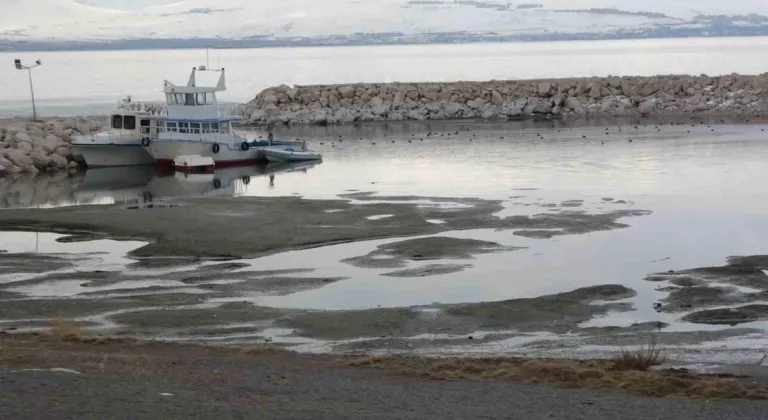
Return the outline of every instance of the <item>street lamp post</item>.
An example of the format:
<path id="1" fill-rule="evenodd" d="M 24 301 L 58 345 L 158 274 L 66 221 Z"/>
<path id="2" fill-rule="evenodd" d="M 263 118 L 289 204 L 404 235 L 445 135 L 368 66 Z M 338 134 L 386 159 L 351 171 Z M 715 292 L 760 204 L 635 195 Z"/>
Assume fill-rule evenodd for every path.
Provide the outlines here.
<path id="1" fill-rule="evenodd" d="M 22 64 L 20 59 L 15 59 L 14 62 L 17 70 L 27 70 L 29 79 L 31 96 L 33 111 L 33 121 L 37 121 L 36 114 L 36 107 L 35 103 L 34 90 L 33 86 L 31 69 L 42 65 L 41 60 L 37 60 L 34 65 L 30 66 L 26 66 Z"/>

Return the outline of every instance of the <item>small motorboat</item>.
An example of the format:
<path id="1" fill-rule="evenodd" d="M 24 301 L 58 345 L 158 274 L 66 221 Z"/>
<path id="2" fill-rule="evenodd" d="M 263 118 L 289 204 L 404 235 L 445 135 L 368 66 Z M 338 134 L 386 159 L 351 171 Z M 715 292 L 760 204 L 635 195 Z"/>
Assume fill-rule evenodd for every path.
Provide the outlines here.
<path id="1" fill-rule="evenodd" d="M 303 161 L 322 160 L 322 154 L 318 152 L 310 150 L 304 148 L 296 149 L 292 147 L 269 147 L 262 149 L 262 154 L 264 154 L 268 161 L 274 162 Z"/>
<path id="2" fill-rule="evenodd" d="M 193 155 L 182 155 L 174 158 L 174 169 L 178 172 L 189 174 L 214 173 L 215 163 L 212 157 Z"/>

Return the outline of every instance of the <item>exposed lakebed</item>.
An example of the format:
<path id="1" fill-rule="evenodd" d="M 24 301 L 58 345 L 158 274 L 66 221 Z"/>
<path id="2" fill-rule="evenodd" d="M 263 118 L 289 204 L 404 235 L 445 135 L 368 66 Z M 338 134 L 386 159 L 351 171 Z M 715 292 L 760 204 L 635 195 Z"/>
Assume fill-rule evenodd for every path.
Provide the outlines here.
<path id="1" fill-rule="evenodd" d="M 236 179 L 239 198 L 186 196 L 151 200 L 153 205 L 118 202 L 113 205 L 3 211 L 0 256 L 0 329 L 24 330 L 45 328 L 53 318 L 66 317 L 96 330 L 176 340 L 201 340 L 232 344 L 273 340 L 308 351 L 422 352 L 432 354 L 499 354 L 586 357 L 614 352 L 621 346 L 642 345 L 653 332 L 676 353 L 674 359 L 691 362 L 758 361 L 766 344 L 768 278 L 765 274 L 768 233 L 761 211 L 768 202 L 762 180 L 768 171 L 760 158 L 768 147 L 761 126 L 714 126 L 689 135 L 682 126 L 623 128 L 567 128 L 494 126 L 472 127 L 465 138 L 423 140 L 436 147 L 425 147 L 397 134 L 397 141 L 413 146 L 410 153 L 368 125 L 353 135 L 378 140 L 376 146 L 360 140 L 329 144 L 338 133 L 315 134 L 325 147 L 326 161 L 310 170 L 278 174 L 276 182 Z M 537 133 L 553 140 L 525 140 Z M 429 128 L 447 134 L 449 125 Z M 637 130 L 629 143 L 625 130 Z M 468 125 L 452 125 L 452 134 Z"/>

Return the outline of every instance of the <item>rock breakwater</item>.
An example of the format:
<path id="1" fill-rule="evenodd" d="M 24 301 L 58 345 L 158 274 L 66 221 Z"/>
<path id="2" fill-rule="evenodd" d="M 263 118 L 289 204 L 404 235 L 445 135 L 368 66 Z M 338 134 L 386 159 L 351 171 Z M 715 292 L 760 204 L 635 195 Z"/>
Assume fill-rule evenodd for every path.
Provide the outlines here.
<path id="1" fill-rule="evenodd" d="M 75 136 L 81 134 L 90 134 L 99 130 L 102 124 L 95 118 L 51 118 L 40 121 L 18 118 L 0 120 L 0 176 L 24 173 L 33 175 L 40 172 L 75 171 L 86 165 L 82 156 L 71 144 L 71 139 Z"/>
<path id="2" fill-rule="evenodd" d="M 473 118 L 496 120 L 521 119 L 535 117 L 576 117 L 590 115 L 615 115 L 620 116 L 664 114 L 709 113 L 724 115 L 755 115 L 768 112 L 768 73 L 756 76 L 735 74 L 715 77 L 678 75 L 643 77 L 622 77 L 505 81 L 434 83 L 367 83 L 339 85 L 289 86 L 284 85 L 265 89 L 246 105 L 252 124 L 281 125 L 331 124 L 370 121 L 435 120 Z"/>

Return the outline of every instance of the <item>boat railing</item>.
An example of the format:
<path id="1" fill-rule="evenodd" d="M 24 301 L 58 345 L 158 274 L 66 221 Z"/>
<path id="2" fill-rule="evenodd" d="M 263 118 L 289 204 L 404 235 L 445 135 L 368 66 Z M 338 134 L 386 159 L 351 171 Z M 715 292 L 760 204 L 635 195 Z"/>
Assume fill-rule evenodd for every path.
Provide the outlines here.
<path id="1" fill-rule="evenodd" d="M 168 115 L 167 105 L 162 102 L 139 102 L 120 100 L 122 101 L 118 101 L 118 110 L 124 112 L 143 115 L 164 116 Z"/>

